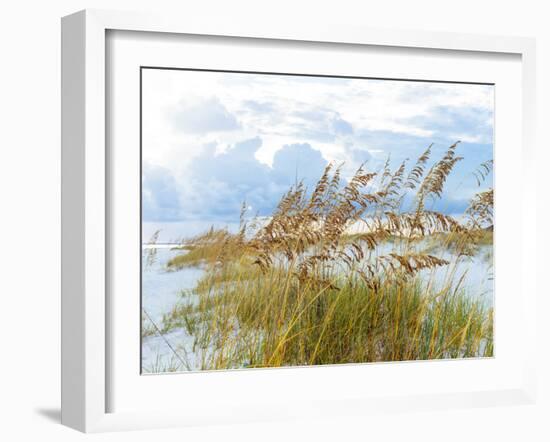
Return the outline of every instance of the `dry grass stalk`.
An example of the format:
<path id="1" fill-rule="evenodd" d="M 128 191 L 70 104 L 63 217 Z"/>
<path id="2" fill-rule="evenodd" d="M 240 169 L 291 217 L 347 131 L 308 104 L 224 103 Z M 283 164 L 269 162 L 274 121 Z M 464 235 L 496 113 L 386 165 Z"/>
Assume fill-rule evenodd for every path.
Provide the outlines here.
<path id="1" fill-rule="evenodd" d="M 251 229 L 244 219 L 246 204 L 241 211 L 241 222 L 238 234 L 213 229 L 186 242 L 187 253 L 173 259 L 168 265 L 173 268 L 199 264 L 206 265 L 207 272 L 199 283 L 200 302 L 191 315 L 203 326 L 192 328 L 204 345 L 204 368 L 234 368 L 238 366 L 268 366 L 492 355 L 492 310 L 468 298 L 461 289 L 462 277 L 456 285 L 449 283 L 436 291 L 429 275 L 441 267 L 455 268 L 456 264 L 440 254 L 422 249 L 427 241 L 436 241 L 439 249 L 451 250 L 456 258 L 473 255 L 487 236 L 483 227 L 493 223 L 493 189 L 477 193 L 467 211 L 468 223 L 461 223 L 451 216 L 425 208 L 427 199 L 440 199 L 449 174 L 462 158 L 456 154 L 458 142 L 449 147 L 441 159 L 428 168 L 432 153 L 431 144 L 408 173 L 405 161 L 393 173 L 387 162 L 380 173 L 368 172 L 362 164 L 353 176 L 343 184 L 340 167 L 329 164 L 311 191 L 301 181 L 292 187 L 281 199 L 270 219 L 262 227 Z M 475 177 L 479 180 L 489 174 L 492 163 L 485 162 Z M 364 226 L 359 233 L 349 234 L 350 228 L 359 224 Z M 414 201 L 407 211 L 403 207 L 407 195 Z"/>

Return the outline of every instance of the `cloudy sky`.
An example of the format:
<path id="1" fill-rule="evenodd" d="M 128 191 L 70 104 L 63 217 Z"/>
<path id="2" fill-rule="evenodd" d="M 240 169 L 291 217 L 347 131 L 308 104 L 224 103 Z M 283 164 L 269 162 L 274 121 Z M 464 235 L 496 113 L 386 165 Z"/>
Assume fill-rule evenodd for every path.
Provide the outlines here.
<path id="1" fill-rule="evenodd" d="M 411 164 L 433 142 L 433 158 L 440 157 L 449 145 L 461 139 L 458 154 L 465 157 L 450 177 L 445 195 L 438 208 L 452 214 L 462 213 L 470 198 L 479 189 L 472 173 L 480 163 L 492 158 L 494 93 L 493 86 L 359 79 L 351 79 L 150 69 L 144 69 L 142 86 L 143 184 L 143 207 L 144 239 L 159 226 L 173 236 L 192 235 L 209 226 L 233 226 L 237 223 L 242 202 L 246 200 L 251 214 L 269 215 L 285 190 L 299 178 L 310 184 L 316 181 L 328 162 L 344 163 L 344 175 L 349 176 L 365 160 L 369 169 L 375 171 L 390 157 L 394 168 L 407 158 Z"/>

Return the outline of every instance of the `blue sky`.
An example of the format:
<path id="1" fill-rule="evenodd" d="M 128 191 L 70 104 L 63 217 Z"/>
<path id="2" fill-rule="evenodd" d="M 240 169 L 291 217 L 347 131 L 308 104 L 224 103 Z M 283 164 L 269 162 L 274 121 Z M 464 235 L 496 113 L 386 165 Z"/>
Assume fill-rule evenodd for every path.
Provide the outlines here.
<path id="1" fill-rule="evenodd" d="M 446 193 L 436 207 L 450 214 L 462 213 L 474 193 L 480 190 L 472 173 L 481 162 L 492 159 L 494 86 L 357 79 L 347 79 L 146 69 L 143 73 L 143 222 L 149 225 L 177 223 L 185 236 L 210 225 L 233 225 L 237 222 L 242 201 L 246 200 L 251 214 L 269 215 L 281 196 L 297 178 L 313 184 L 329 162 L 344 163 L 344 176 L 351 176 L 356 168 L 366 160 L 368 169 L 376 170 L 390 157 L 393 168 L 408 158 L 411 164 L 433 142 L 433 158 L 440 157 L 451 143 L 462 140 L 457 153 L 465 158 L 449 178 Z M 492 186 L 491 176 L 483 186 Z"/>

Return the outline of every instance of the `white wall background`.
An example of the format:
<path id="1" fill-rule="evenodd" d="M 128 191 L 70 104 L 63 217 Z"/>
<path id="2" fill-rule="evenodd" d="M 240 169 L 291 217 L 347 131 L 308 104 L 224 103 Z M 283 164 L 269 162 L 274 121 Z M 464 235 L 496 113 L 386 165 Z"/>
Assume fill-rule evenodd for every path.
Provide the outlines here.
<path id="1" fill-rule="evenodd" d="M 82 440 L 87 436 L 59 426 L 60 287 L 60 17 L 86 7 L 131 10 L 165 10 L 173 13 L 247 17 L 247 19 L 296 20 L 307 26 L 307 22 L 346 23 L 378 27 L 535 36 L 538 44 L 539 191 L 547 201 L 550 188 L 547 181 L 548 140 L 544 133 L 550 121 L 550 12 L 546 1 L 463 0 L 454 2 L 431 0 L 352 1 L 292 0 L 263 1 L 241 0 L 207 0 L 191 2 L 183 0 L 90 0 L 12 1 L 0 5 L 0 383 L 0 439 L 7 441 L 30 440 Z M 144 440 L 255 440 L 364 440 L 527 441 L 550 440 L 550 386 L 549 327 L 546 317 L 550 304 L 546 287 L 540 284 L 540 401 L 533 406 L 369 416 L 361 420 L 338 419 L 333 421 L 251 425 L 187 430 L 171 430 L 95 435 L 92 439 L 101 441 Z M 542 276 L 548 261 L 541 251 L 549 249 L 546 231 L 539 247 L 539 269 Z M 544 221 L 549 210 L 541 203 L 539 220 Z"/>

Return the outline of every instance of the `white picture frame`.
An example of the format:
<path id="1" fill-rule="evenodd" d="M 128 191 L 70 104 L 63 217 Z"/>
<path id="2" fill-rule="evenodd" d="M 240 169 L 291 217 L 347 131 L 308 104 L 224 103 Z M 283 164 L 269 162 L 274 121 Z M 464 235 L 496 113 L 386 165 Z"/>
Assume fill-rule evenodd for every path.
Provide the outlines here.
<path id="1" fill-rule="evenodd" d="M 534 340 L 536 307 L 535 269 L 530 260 L 536 243 L 535 230 L 525 227 L 536 222 L 536 193 L 526 191 L 534 188 L 535 140 L 535 44 L 533 39 L 408 31 L 393 31 L 310 24 L 304 28 L 281 23 L 224 22 L 220 23 L 198 20 L 193 17 L 166 17 L 120 12 L 87 10 L 62 18 L 62 345 L 62 423 L 84 432 L 241 422 L 334 415 L 360 415 L 375 410 L 391 411 L 533 403 L 536 393 Z M 517 358 L 522 367 L 522 376 L 502 388 L 483 389 L 454 393 L 445 392 L 408 395 L 391 394 L 374 397 L 332 397 L 317 401 L 309 407 L 293 404 L 256 405 L 236 402 L 234 410 L 208 412 L 200 408 L 193 414 L 174 408 L 167 410 L 123 412 L 108 412 L 108 395 L 112 386 L 108 375 L 110 359 L 107 331 L 110 315 L 108 297 L 108 244 L 112 239 L 107 224 L 111 201 L 107 172 L 108 165 L 106 123 L 108 117 L 106 73 L 106 33 L 113 30 L 283 40 L 289 42 L 332 43 L 449 51 L 467 51 L 479 54 L 488 53 L 514 54 L 521 57 L 521 149 L 516 154 L 521 156 L 523 186 L 521 192 L 521 282 L 523 315 L 519 318 L 526 344 Z M 274 374 L 268 370 L 261 375 L 265 380 Z"/>

